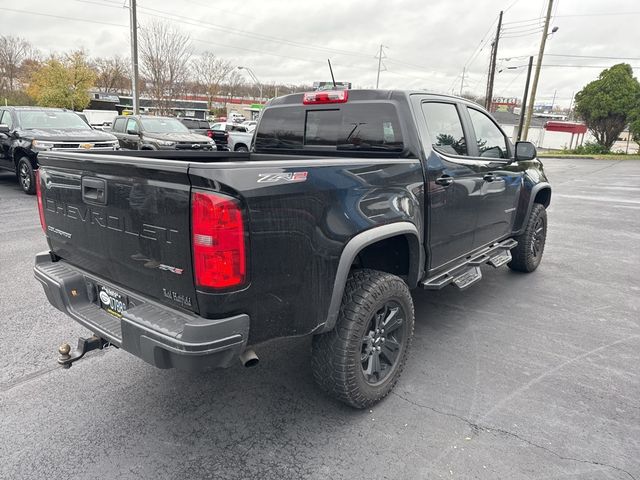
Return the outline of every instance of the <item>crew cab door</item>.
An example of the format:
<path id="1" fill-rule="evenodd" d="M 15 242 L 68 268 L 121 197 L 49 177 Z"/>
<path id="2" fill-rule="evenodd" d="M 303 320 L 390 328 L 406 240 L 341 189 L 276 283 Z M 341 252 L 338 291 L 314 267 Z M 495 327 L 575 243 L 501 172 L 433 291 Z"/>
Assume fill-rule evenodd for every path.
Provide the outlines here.
<path id="1" fill-rule="evenodd" d="M 124 148 L 132 150 L 138 150 L 140 147 L 140 126 L 138 120 L 134 118 L 128 118 L 124 134 L 122 138 L 121 144 Z"/>
<path id="2" fill-rule="evenodd" d="M 470 252 L 473 248 L 478 208 L 481 201 L 480 192 L 484 181 L 477 161 L 471 158 L 468 146 L 471 137 L 467 123 L 463 121 L 464 110 L 453 100 L 449 101 L 433 97 L 425 96 L 413 101 L 418 126 L 426 155 L 426 176 L 428 195 L 427 219 L 429 244 L 429 268 L 434 269 Z"/>
<path id="3" fill-rule="evenodd" d="M 127 118 L 120 116 L 115 119 L 112 126 L 111 132 L 117 138 L 119 142 L 119 146 L 122 148 L 126 148 L 126 130 Z"/>
<path id="4" fill-rule="evenodd" d="M 11 145 L 12 141 L 11 136 L 11 131 L 13 131 L 14 125 L 10 110 L 0 110 L 0 124 L 7 125 L 10 131 L 9 133 L 0 133 L 0 167 L 15 169 L 11 156 Z"/>
<path id="5" fill-rule="evenodd" d="M 518 165 L 511 160 L 513 149 L 505 134 L 491 117 L 479 109 L 465 105 L 463 112 L 469 124 L 468 130 L 472 136 L 469 149 L 477 163 L 477 170 L 481 175 L 483 180 L 479 192 L 479 198 L 476 225 L 473 244 L 474 248 L 478 248 L 503 238 L 511 232 L 522 182 L 522 173 Z"/>

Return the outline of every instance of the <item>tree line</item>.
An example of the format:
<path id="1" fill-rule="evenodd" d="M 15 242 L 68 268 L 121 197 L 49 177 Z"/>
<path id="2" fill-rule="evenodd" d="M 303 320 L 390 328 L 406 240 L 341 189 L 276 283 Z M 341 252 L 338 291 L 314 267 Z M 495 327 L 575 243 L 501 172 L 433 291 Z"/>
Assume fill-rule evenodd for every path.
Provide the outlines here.
<path id="1" fill-rule="evenodd" d="M 80 111 L 89 105 L 91 89 L 103 93 L 131 95 L 131 63 L 129 58 L 118 55 L 107 57 L 92 57 L 83 49 L 68 52 L 45 55 L 24 38 L 2 34 L 0 38 L 0 99 L 10 105 L 35 105 L 68 108 Z M 196 53 L 189 35 L 165 22 L 156 21 L 140 28 L 139 43 L 140 94 L 151 99 L 159 114 L 169 114 L 171 100 L 186 95 L 197 95 L 207 98 L 209 110 L 214 112 L 214 97 L 245 97 L 259 100 L 259 87 L 247 81 L 233 61 L 222 58 L 210 51 Z M 278 95 L 311 89 L 308 85 L 270 83 L 262 85 L 264 97 L 269 98 Z"/>

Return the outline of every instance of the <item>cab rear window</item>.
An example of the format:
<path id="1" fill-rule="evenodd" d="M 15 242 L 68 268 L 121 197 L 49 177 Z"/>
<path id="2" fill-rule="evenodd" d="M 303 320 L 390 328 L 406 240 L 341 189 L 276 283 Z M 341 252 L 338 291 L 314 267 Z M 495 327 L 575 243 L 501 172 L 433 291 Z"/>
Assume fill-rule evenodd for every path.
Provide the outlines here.
<path id="1" fill-rule="evenodd" d="M 273 107 L 264 112 L 256 135 L 255 146 L 256 150 L 323 150 L 385 152 L 401 152 L 405 149 L 396 107 L 390 103 L 326 105 L 321 108 L 304 109 L 299 106 Z"/>

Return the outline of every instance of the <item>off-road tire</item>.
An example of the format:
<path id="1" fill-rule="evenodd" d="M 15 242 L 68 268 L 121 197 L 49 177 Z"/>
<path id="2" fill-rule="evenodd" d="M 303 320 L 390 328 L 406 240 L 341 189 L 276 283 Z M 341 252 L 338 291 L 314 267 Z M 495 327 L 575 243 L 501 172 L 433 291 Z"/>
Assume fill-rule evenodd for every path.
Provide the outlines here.
<path id="1" fill-rule="evenodd" d="M 540 264 L 544 250 L 546 240 L 547 226 L 547 215 L 545 207 L 539 203 L 534 203 L 529 216 L 525 230 L 521 235 L 515 238 L 518 242 L 517 246 L 511 250 L 512 259 L 507 265 L 513 270 L 528 273 L 533 272 Z"/>
<path id="2" fill-rule="evenodd" d="M 314 336 L 312 346 L 312 369 L 315 380 L 320 387 L 332 397 L 355 408 L 369 407 L 384 398 L 393 388 L 401 375 L 412 339 L 414 327 L 414 307 L 407 284 L 400 277 L 379 271 L 362 269 L 353 271 L 348 277 L 338 318 L 333 331 Z M 404 316 L 398 335 L 402 335 L 402 340 L 394 339 L 400 346 L 395 362 L 389 366 L 379 384 L 373 384 L 367 380 L 363 365 L 367 361 L 362 358 L 366 335 L 376 320 L 374 316 L 379 314 L 388 305 L 399 305 Z M 392 334 L 388 333 L 388 342 Z M 389 357 L 378 357 L 384 359 Z"/>
<path id="3" fill-rule="evenodd" d="M 27 194 L 32 195 L 36 193 L 36 186 L 35 173 L 30 160 L 26 157 L 21 157 L 18 162 L 16 169 L 16 173 L 20 187 Z"/>

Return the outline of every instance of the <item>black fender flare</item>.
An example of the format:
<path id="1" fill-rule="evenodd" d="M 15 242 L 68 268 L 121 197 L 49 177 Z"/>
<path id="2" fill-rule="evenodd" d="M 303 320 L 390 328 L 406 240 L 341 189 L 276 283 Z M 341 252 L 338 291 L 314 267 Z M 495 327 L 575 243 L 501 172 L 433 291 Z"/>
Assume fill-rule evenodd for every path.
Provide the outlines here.
<path id="1" fill-rule="evenodd" d="M 425 255 L 420 240 L 420 236 L 417 228 L 413 223 L 402 221 L 373 228 L 360 233 L 351 238 L 342 251 L 336 273 L 327 317 L 325 322 L 316 333 L 323 333 L 332 330 L 337 320 L 348 276 L 354 261 L 359 253 L 367 246 L 384 239 L 400 235 L 406 235 L 409 241 L 410 257 L 410 268 L 408 282 L 409 286 L 414 287 L 424 274 Z"/>
<path id="2" fill-rule="evenodd" d="M 521 228 L 513 235 L 519 235 L 523 232 L 526 227 L 526 223 L 535 202 L 535 198 L 539 192 L 546 189 L 549 190 L 549 200 L 550 202 L 552 192 L 551 185 L 547 182 L 540 182 L 532 187 L 526 211 L 522 221 Z"/>
<path id="3" fill-rule="evenodd" d="M 21 158 L 25 157 L 30 160 L 31 165 L 34 170 L 38 168 L 37 157 L 37 153 L 24 146 L 21 145 L 17 146 L 12 146 L 10 150 L 10 155 L 17 173 L 18 163 Z"/>

